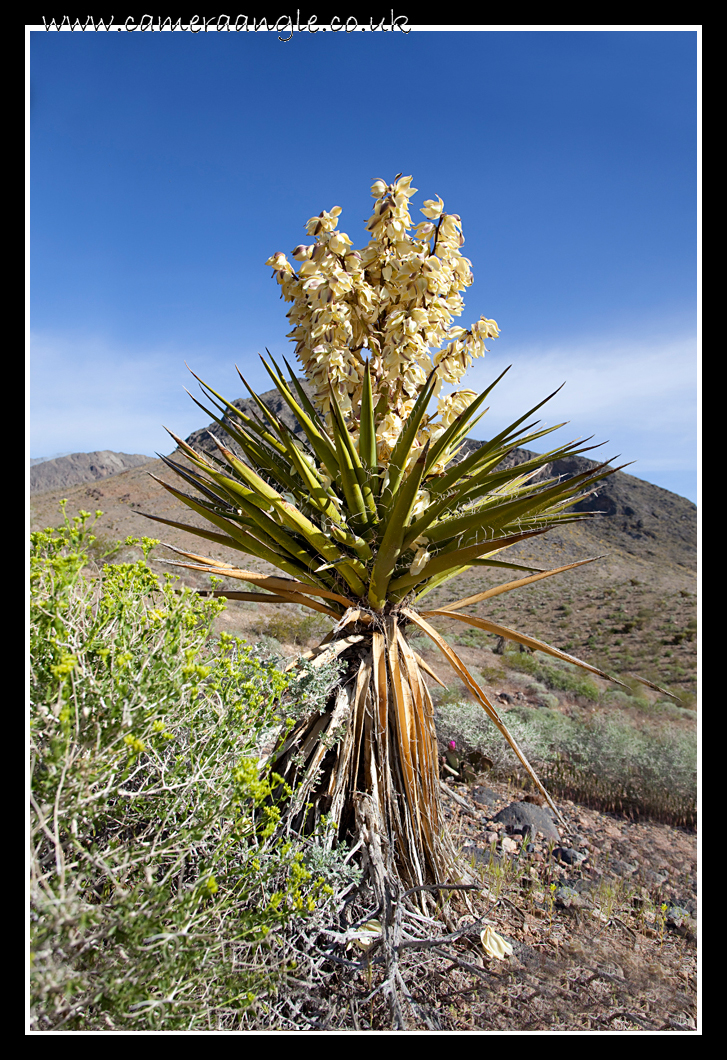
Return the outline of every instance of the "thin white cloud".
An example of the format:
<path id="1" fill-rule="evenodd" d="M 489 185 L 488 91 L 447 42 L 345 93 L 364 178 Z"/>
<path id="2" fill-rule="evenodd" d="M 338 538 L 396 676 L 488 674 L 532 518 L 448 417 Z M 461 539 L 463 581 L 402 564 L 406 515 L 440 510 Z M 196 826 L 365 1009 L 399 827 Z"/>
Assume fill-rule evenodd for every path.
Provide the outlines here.
<path id="1" fill-rule="evenodd" d="M 588 455 L 610 457 L 619 452 L 623 461 L 636 461 L 628 472 L 687 495 L 696 496 L 697 446 L 697 378 L 696 343 L 692 338 L 679 337 L 663 342 L 593 342 L 502 350 L 495 341 L 487 357 L 475 363 L 463 384 L 481 392 L 509 362 L 513 366 L 489 398 L 490 411 L 472 433 L 479 438 L 492 436 L 565 381 L 563 389 L 535 415 L 545 426 L 568 420 L 567 427 L 531 445 L 540 452 L 572 439 L 594 435 L 593 443 L 609 439 L 607 446 Z M 209 421 L 184 392 L 184 386 L 197 393 L 184 366 L 185 360 L 232 398 L 244 392 L 226 352 L 170 349 L 130 350 L 101 337 L 74 338 L 43 333 L 32 335 L 30 363 L 30 455 L 105 449 L 134 453 L 170 452 L 174 445 L 162 426 L 163 422 L 182 437 Z M 256 358 L 250 360 L 252 386 L 268 389 L 267 378 L 257 378 Z"/>
<path id="2" fill-rule="evenodd" d="M 569 425 L 553 435 L 553 443 L 547 439 L 537 440 L 541 450 L 557 443 L 567 432 L 568 438 L 595 435 L 593 442 L 609 439 L 607 456 L 620 451 L 624 460 L 638 461 L 630 472 L 649 479 L 661 472 L 697 470 L 697 364 L 695 339 L 683 337 L 663 342 L 585 342 L 569 346 L 531 347 L 502 353 L 493 349 L 484 361 L 477 361 L 468 375 L 469 386 L 480 391 L 510 362 L 513 367 L 490 396 L 490 412 L 473 433 L 481 438 L 492 434 L 520 416 L 563 382 L 563 389 L 535 415 L 548 426 L 568 419 Z"/>
<path id="3" fill-rule="evenodd" d="M 30 456 L 43 456 L 57 451 L 83 452 L 107 449 L 132 453 L 170 452 L 174 444 L 161 424 L 184 436 L 208 420 L 183 391 L 184 385 L 193 390 L 194 381 L 183 366 L 186 358 L 203 373 L 210 359 L 207 353 L 156 349 L 144 351 L 130 350 L 98 336 L 71 337 L 36 333 L 30 337 Z"/>

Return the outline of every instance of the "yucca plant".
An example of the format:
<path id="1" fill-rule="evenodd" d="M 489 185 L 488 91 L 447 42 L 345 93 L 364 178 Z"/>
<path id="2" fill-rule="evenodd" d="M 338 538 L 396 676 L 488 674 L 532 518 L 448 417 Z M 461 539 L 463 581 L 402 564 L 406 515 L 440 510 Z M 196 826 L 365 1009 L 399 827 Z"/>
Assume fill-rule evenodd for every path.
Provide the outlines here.
<path id="1" fill-rule="evenodd" d="M 229 441 L 213 436 L 220 454 L 208 458 L 172 434 L 189 464 L 163 459 L 198 495 L 161 485 L 210 524 L 206 529 L 156 517 L 160 521 L 270 563 L 286 577 L 261 575 L 184 551 L 185 567 L 246 582 L 261 591 L 216 591 L 215 595 L 236 599 L 303 605 L 335 619 L 334 629 L 308 657 L 314 667 L 338 657 L 346 669 L 330 698 L 284 733 L 267 766 L 295 790 L 285 813 L 288 827 L 313 831 L 323 815 L 335 823 L 337 836 L 363 838 L 374 877 L 393 870 L 409 888 L 463 876 L 443 822 L 433 706 L 423 673 L 440 680 L 407 641 L 408 631 L 429 636 L 513 750 L 554 810 L 558 812 L 495 708 L 454 650 L 431 624 L 439 617 L 454 619 L 607 676 L 602 671 L 536 639 L 492 621 L 463 613 L 462 609 L 579 565 L 543 570 L 502 559 L 503 550 L 577 518 L 571 507 L 600 479 L 616 470 L 605 463 L 567 480 L 533 481 L 545 464 L 587 450 L 573 442 L 508 468 L 503 463 L 510 452 L 564 426 L 540 427 L 531 418 L 547 399 L 458 461 L 465 438 L 486 412 L 485 403 L 498 379 L 481 394 L 461 389 L 442 395 L 443 384 L 456 385 L 499 327 L 483 317 L 468 330 L 450 324 L 463 309 L 462 290 L 472 282 L 470 262 L 459 252 L 463 241 L 460 217 L 444 212 L 442 199 L 424 202 L 425 221 L 413 228 L 409 210 L 411 176 L 390 183 L 374 182 L 369 244 L 359 252 L 337 227 L 339 206 L 308 220 L 307 232 L 315 241 L 292 251 L 298 272 L 281 252 L 268 259 L 289 303 L 292 338 L 307 387 L 285 361 L 288 376 L 270 355 L 263 361 L 274 385 L 300 426 L 300 435 L 292 433 L 264 400 L 249 390 L 260 413 L 248 415 L 199 379 L 208 406 L 200 403 Z M 427 611 L 426 594 L 475 565 L 515 571 L 518 576 L 494 588 Z"/>

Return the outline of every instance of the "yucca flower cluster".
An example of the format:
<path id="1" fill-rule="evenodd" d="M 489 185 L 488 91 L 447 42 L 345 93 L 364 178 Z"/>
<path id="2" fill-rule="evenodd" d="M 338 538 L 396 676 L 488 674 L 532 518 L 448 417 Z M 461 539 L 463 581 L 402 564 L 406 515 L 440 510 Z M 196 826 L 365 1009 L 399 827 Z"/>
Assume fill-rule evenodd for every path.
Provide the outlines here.
<path id="1" fill-rule="evenodd" d="M 534 478 L 549 462 L 586 451 L 574 441 L 509 468 L 505 457 L 563 425 L 542 428 L 531 418 L 546 400 L 462 456 L 461 447 L 486 410 L 484 405 L 498 378 L 480 396 L 465 388 L 442 396 L 442 385 L 456 385 L 499 328 L 484 317 L 468 330 L 451 325 L 463 307 L 461 291 L 472 282 L 471 263 L 461 255 L 462 223 L 437 197 L 424 203 L 425 220 L 414 228 L 410 217 L 411 177 L 397 178 L 391 185 L 376 180 L 368 246 L 355 252 L 347 234 L 338 231 L 338 206 L 307 221 L 307 232 L 316 242 L 294 249 L 297 273 L 281 252 L 269 258 L 290 308 L 291 337 L 306 380 L 286 363 L 287 375 L 271 356 L 263 362 L 278 392 L 301 427 L 294 435 L 263 399 L 250 390 L 259 415 L 248 415 L 200 380 L 209 407 L 198 402 L 237 447 L 237 453 L 212 433 L 220 456 L 209 459 L 172 434 L 188 463 L 163 459 L 196 494 L 161 485 L 206 520 L 206 528 L 152 517 L 263 561 L 284 574 L 263 575 L 186 552 L 184 566 L 248 583 L 257 591 L 215 590 L 220 597 L 305 606 L 332 617 L 335 628 L 307 658 L 313 668 L 337 659 L 344 664 L 345 678 L 326 703 L 310 710 L 280 742 L 267 766 L 282 778 L 280 791 L 294 790 L 286 815 L 287 827 L 314 831 L 324 814 L 336 823 L 336 836 L 363 838 L 374 887 L 383 896 L 385 875 L 395 870 L 410 887 L 462 874 L 442 821 L 436 732 L 427 678 L 443 682 L 409 644 L 407 629 L 427 635 L 509 744 L 557 814 L 556 809 L 495 707 L 451 646 L 429 621 L 441 617 L 462 622 L 607 676 L 596 668 L 534 638 L 463 610 L 580 564 L 545 570 L 502 559 L 503 550 L 563 523 L 588 516 L 571 509 L 597 481 L 615 470 L 605 463 L 567 480 Z M 428 611 L 421 604 L 427 593 L 478 564 L 516 573 L 502 584 Z"/>
<path id="2" fill-rule="evenodd" d="M 377 455 L 382 463 L 390 455 L 416 400 L 434 372 L 436 397 L 444 384 L 456 385 L 475 359 L 485 354 L 485 339 L 499 336 L 496 322 L 483 317 L 468 330 L 450 323 L 464 310 L 462 291 L 473 282 L 471 262 L 460 253 L 464 238 L 459 215 L 445 213 L 442 198 L 426 200 L 421 211 L 427 219 L 414 227 L 410 213 L 410 198 L 416 193 L 411 176 L 398 177 L 391 185 L 379 179 L 370 188 L 376 204 L 366 227 L 372 237 L 365 248 L 356 252 L 348 235 L 337 230 L 340 206 L 310 218 L 305 229 L 315 242 L 294 248 L 291 256 L 300 263 L 297 272 L 281 251 L 265 262 L 273 267 L 285 300 L 294 304 L 287 316 L 294 327 L 289 334 L 313 392 L 313 402 L 330 422 L 330 389 L 334 390 L 346 426 L 358 442 L 366 365 L 369 361 L 374 404 L 386 409 L 376 429 Z M 412 447 L 412 456 L 429 441 L 434 441 L 477 396 L 473 390 L 462 390 L 440 397 L 435 415 L 424 417 Z"/>

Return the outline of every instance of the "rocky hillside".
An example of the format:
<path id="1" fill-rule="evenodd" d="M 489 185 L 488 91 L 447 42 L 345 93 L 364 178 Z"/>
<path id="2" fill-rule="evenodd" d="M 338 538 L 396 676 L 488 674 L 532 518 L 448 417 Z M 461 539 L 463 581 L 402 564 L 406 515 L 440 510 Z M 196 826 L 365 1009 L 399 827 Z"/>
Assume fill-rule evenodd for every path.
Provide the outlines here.
<path id="1" fill-rule="evenodd" d="M 640 557 L 657 561 L 661 559 L 694 570 L 696 563 L 697 529 L 697 506 L 687 499 L 619 470 L 599 483 L 596 492 L 574 506 L 574 512 L 600 512 L 602 517 L 590 521 L 589 529 L 593 530 L 603 542 Z M 568 478 L 596 467 L 598 462 L 576 456 L 547 463 L 535 480 L 563 476 Z M 507 467 L 534 457 L 534 452 L 516 448 L 504 463 Z M 463 448 L 462 456 L 484 443 L 468 440 Z"/>
<path id="2" fill-rule="evenodd" d="M 696 688 L 696 508 L 690 501 L 620 471 L 604 480 L 596 496 L 587 497 L 581 504 L 585 518 L 514 546 L 511 555 L 513 561 L 550 568 L 597 556 L 595 563 L 560 574 L 556 583 L 544 582 L 498 599 L 485 610 L 505 626 L 525 630 L 564 650 L 585 653 L 589 660 L 610 672 L 634 672 L 691 698 Z M 115 541 L 148 535 L 174 546 L 263 572 L 267 565 L 225 547 L 201 541 L 179 527 L 149 521 L 144 512 L 184 525 L 203 526 L 205 521 L 163 488 L 162 481 L 179 488 L 179 478 L 159 459 L 90 481 L 91 476 L 77 484 L 52 487 L 31 496 L 31 530 L 58 524 L 63 518 L 58 500 L 67 497 L 69 514 L 82 509 L 104 511 L 96 527 L 99 555 Z M 275 621 L 275 606 L 255 605 L 255 614 L 232 604 L 224 616 L 230 630 L 246 636 L 256 633 L 251 624 L 263 614 Z M 455 591 L 462 596 L 494 586 L 503 577 L 497 571 L 476 567 L 459 577 Z M 591 466 L 591 462 L 577 457 L 546 467 L 544 474 L 574 474 Z M 276 392 L 264 395 L 280 418 L 293 429 L 298 426 Z M 188 436 L 194 447 L 218 453 L 205 427 Z M 209 583 L 204 575 L 185 570 L 184 581 L 200 589 Z M 451 601 L 451 585 L 432 592 L 431 605 Z M 175 558 L 161 546 L 155 554 L 159 572 L 170 569 L 161 561 Z M 252 415 L 256 410 L 250 399 L 234 403 Z M 531 454 L 519 449 L 508 459 L 521 461 Z M 95 457 L 115 454 L 86 454 L 87 467 Z"/>
<path id="3" fill-rule="evenodd" d="M 277 390 L 273 389 L 260 395 L 276 416 L 280 420 L 296 435 L 304 435 L 301 426 Z M 186 441 L 195 448 L 200 448 L 207 452 L 217 455 L 218 451 L 210 437 L 209 432 L 215 433 L 226 445 L 230 440 L 222 438 L 222 433 L 218 425 L 211 422 L 207 427 L 201 428 L 189 435 Z M 252 398 L 241 398 L 233 401 L 233 405 L 247 415 L 257 418 L 262 416 L 259 408 Z M 306 381 L 300 380 L 303 389 L 310 396 L 311 390 Z M 225 414 L 222 418 L 224 422 L 228 422 L 230 414 Z M 239 452 L 238 447 L 233 444 L 233 448 Z"/>
<path id="4" fill-rule="evenodd" d="M 33 464 L 30 469 L 30 494 L 44 493 L 51 490 L 62 489 L 102 479 L 149 462 L 151 458 L 147 455 L 119 453 L 108 451 L 98 451 L 89 453 L 75 453 Z"/>
<path id="5" fill-rule="evenodd" d="M 615 548 L 647 562 L 666 563 L 693 572 L 696 568 L 697 508 L 691 501 L 619 470 L 600 483 L 597 492 L 581 501 L 573 510 L 588 513 L 603 513 L 593 519 L 586 517 L 582 530 L 607 550 Z M 145 456 L 102 451 L 90 453 L 77 453 L 36 464 L 30 468 L 31 494 L 41 494 L 94 482 L 147 464 L 158 475 L 158 463 Z M 595 462 L 581 457 L 573 457 L 547 464 L 538 477 L 547 478 L 557 475 L 572 476 L 595 466 Z M 213 455 L 219 454 L 209 432 L 215 433 L 227 444 L 231 443 L 216 423 L 210 424 L 191 433 L 186 440 L 190 445 Z M 273 390 L 261 395 L 277 417 L 296 434 L 302 434 L 299 424 L 277 391 Z M 261 413 L 252 398 L 239 398 L 232 403 L 248 415 L 258 417 Z M 523 462 L 536 454 L 526 449 L 517 449 L 507 459 L 507 464 Z M 460 458 L 483 442 L 466 440 Z M 240 452 L 233 441 L 232 448 Z"/>

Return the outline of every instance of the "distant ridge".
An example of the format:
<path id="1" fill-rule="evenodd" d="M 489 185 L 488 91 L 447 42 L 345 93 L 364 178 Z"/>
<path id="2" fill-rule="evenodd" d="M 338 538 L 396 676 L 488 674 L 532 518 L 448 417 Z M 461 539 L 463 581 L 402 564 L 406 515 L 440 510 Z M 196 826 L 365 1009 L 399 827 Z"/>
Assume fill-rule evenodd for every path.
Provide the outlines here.
<path id="1" fill-rule="evenodd" d="M 97 451 L 89 453 L 75 453 L 43 461 L 30 466 L 30 494 L 42 493 L 50 490 L 68 488 L 82 483 L 95 481 L 147 463 L 152 459 L 147 455 L 118 453 L 110 451 Z"/>
<path id="2" fill-rule="evenodd" d="M 697 507 L 692 501 L 622 471 L 618 471 L 596 484 L 596 492 L 575 505 L 572 510 L 576 512 L 601 512 L 601 516 L 588 521 L 587 526 L 590 533 L 606 544 L 653 561 L 664 559 L 692 570 L 696 569 L 697 545 Z M 548 463 L 534 480 L 563 476 L 568 478 L 596 467 L 598 462 L 575 456 Z M 518 448 L 504 462 L 504 466 L 520 463 L 534 456 L 533 452 Z M 462 450 L 471 451 L 484 443 L 467 439 Z"/>
<path id="3" fill-rule="evenodd" d="M 696 570 L 697 507 L 691 501 L 619 470 L 597 485 L 597 492 L 575 506 L 575 511 L 604 513 L 579 525 L 600 553 L 616 548 L 649 563 L 676 565 L 691 572 Z M 30 468 L 31 495 L 64 489 L 116 475 L 151 462 L 148 456 L 101 451 L 92 453 L 77 453 L 45 461 Z M 559 475 L 570 477 L 595 466 L 596 462 L 577 456 L 549 463 L 538 475 L 544 479 Z M 189 435 L 186 441 L 196 449 L 219 456 L 209 432 L 214 433 L 234 450 L 239 449 L 214 422 L 207 428 L 200 428 Z M 278 392 L 274 389 L 260 396 L 293 433 L 302 434 L 300 426 Z M 258 407 L 249 397 L 233 401 L 234 406 L 248 415 L 261 416 Z M 524 449 L 515 449 L 507 459 L 506 464 L 520 463 L 536 454 Z M 461 458 L 483 443 L 467 438 L 457 457 Z M 173 455 L 176 459 L 181 455 L 178 449 Z"/>
<path id="4" fill-rule="evenodd" d="M 517 592 L 496 598 L 498 622 L 513 629 L 528 628 L 536 637 L 593 662 L 609 672 L 637 672 L 661 685 L 678 687 L 691 695 L 696 686 L 696 507 L 691 501 L 619 471 L 599 483 L 598 495 L 581 501 L 581 509 L 602 510 L 604 514 L 556 527 L 549 533 L 514 545 L 512 562 L 549 569 L 597 557 L 597 562 L 561 574 L 540 593 L 536 585 L 533 598 Z M 269 572 L 268 564 L 226 546 L 194 537 L 183 527 L 208 527 L 201 515 L 183 505 L 176 490 L 189 490 L 163 462 L 136 455 L 139 464 L 110 474 L 107 461 L 95 459 L 109 454 L 76 454 L 59 462 L 72 467 L 74 484 L 37 486 L 29 504 L 31 531 L 63 524 L 64 515 L 58 501 L 67 498 L 69 515 L 83 509 L 102 512 L 93 530 L 102 546 L 99 556 L 115 542 L 150 535 L 169 545 L 259 572 Z M 233 601 L 220 619 L 230 631 L 254 642 L 260 631 L 260 617 Z M 455 594 L 464 597 L 506 580 L 510 574 L 476 567 L 460 575 Z M 545 469 L 546 475 L 578 473 L 591 463 L 577 456 Z M 176 568 L 186 586 L 208 590 L 208 580 L 202 573 Z M 206 449 L 220 456 L 205 428 L 188 436 L 197 452 Z M 294 429 L 292 417 L 277 393 L 263 395 L 280 418 Z M 179 560 L 160 544 L 152 567 L 161 574 L 170 572 L 164 560 Z M 509 455 L 508 461 L 520 462 L 530 455 L 520 448 Z M 184 468 L 190 468 L 179 449 L 171 456 Z M 228 444 L 235 447 L 215 423 L 209 428 Z M 460 457 L 479 442 L 467 439 Z M 252 414 L 251 403 L 243 399 L 236 403 Z M 146 513 L 169 522 L 150 522 Z"/>

